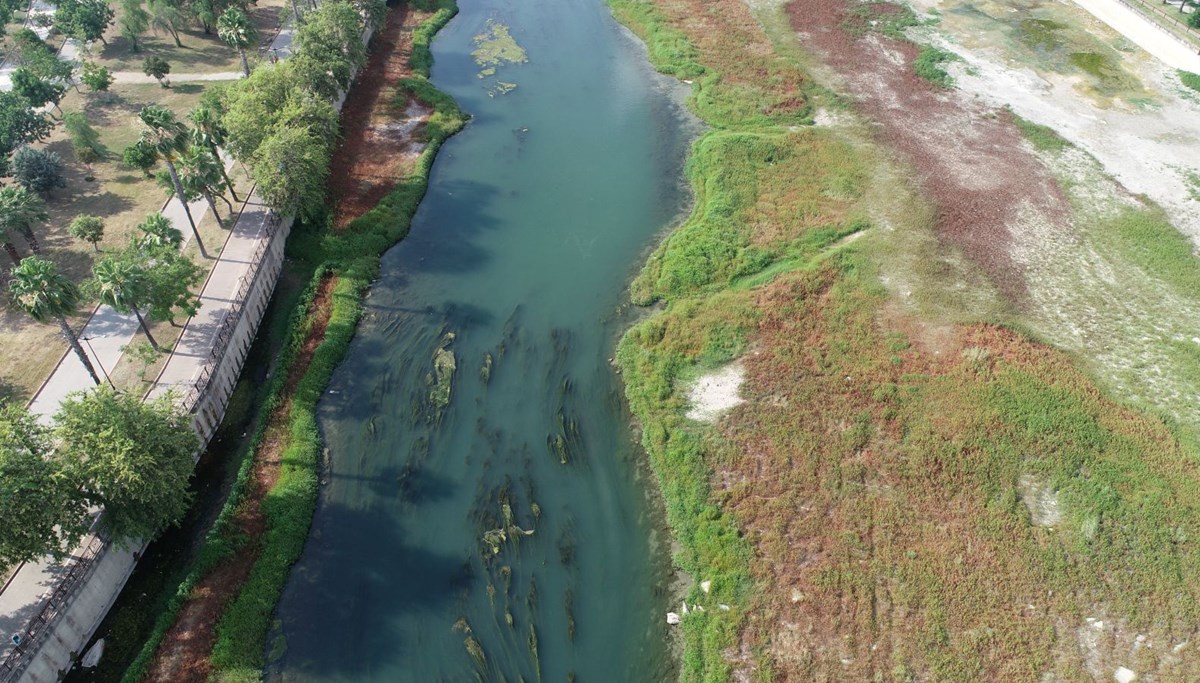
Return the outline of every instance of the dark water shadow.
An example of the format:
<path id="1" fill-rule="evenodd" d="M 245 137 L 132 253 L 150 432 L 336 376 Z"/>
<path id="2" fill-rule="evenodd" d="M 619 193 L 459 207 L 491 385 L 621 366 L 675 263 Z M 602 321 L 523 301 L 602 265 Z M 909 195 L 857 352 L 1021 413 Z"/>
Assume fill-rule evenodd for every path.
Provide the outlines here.
<path id="1" fill-rule="evenodd" d="M 412 655 L 413 643 L 402 641 L 391 630 L 372 628 L 380 615 L 434 611 L 452 603 L 470 586 L 472 571 L 467 558 L 433 554 L 419 545 L 409 543 L 386 515 L 355 509 L 326 501 L 318 510 L 302 561 L 294 568 L 282 604 L 292 608 L 279 614 L 288 636 L 286 653 L 276 664 L 268 667 L 267 680 L 291 680 L 281 674 L 284 668 L 297 674 L 298 679 L 323 676 L 356 681 Z M 363 548 L 373 548 L 372 552 L 362 553 Z"/>

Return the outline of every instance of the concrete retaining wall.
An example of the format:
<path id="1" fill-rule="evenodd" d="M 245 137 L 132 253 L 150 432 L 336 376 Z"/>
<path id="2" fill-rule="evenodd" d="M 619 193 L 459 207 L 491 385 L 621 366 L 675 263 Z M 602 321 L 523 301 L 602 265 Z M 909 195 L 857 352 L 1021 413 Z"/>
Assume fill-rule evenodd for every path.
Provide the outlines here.
<path id="1" fill-rule="evenodd" d="M 193 409 L 193 428 L 206 446 L 221 423 L 230 398 L 241 373 L 245 359 L 269 303 L 283 263 L 286 240 L 293 222 L 290 218 L 284 220 L 271 237 L 260 264 L 255 272 L 232 336 L 226 347 L 220 364 L 210 378 L 206 389 Z"/>

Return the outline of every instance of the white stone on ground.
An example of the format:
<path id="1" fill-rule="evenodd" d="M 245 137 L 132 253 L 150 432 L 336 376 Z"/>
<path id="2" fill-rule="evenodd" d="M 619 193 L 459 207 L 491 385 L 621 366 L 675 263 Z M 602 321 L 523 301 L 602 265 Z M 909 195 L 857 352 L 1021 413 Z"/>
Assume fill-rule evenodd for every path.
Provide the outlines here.
<path id="1" fill-rule="evenodd" d="M 689 419 L 706 422 L 713 422 L 726 411 L 744 402 L 739 393 L 739 389 L 745 378 L 745 371 L 740 363 L 732 363 L 717 371 L 700 377 L 692 387 L 688 396 L 693 407 L 686 413 Z"/>

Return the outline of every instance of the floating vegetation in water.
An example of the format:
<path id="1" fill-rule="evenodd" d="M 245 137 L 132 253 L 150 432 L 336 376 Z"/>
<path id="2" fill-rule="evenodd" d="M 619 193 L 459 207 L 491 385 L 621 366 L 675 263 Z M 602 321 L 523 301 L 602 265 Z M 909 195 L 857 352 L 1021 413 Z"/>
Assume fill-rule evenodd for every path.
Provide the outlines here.
<path id="1" fill-rule="evenodd" d="M 499 497 L 501 516 L 501 523 L 499 527 L 487 530 L 483 535 L 483 541 L 490 548 L 492 556 L 500 554 L 502 544 L 510 540 L 518 544 L 521 536 L 533 536 L 535 529 L 524 530 L 517 522 L 509 497 L 507 486 L 502 490 Z"/>
<path id="2" fill-rule="evenodd" d="M 569 522 L 563 526 L 558 538 L 557 545 L 561 565 L 567 566 L 573 563 L 575 554 L 575 544 L 573 534 L 573 523 Z"/>
<path id="3" fill-rule="evenodd" d="M 486 668 L 486 656 L 482 647 L 478 640 L 474 638 L 472 630 L 469 624 L 464 617 L 460 617 L 454 624 L 454 630 L 464 633 L 466 636 L 464 644 L 468 653 L 474 661 L 478 669 L 482 670 Z"/>
<path id="4" fill-rule="evenodd" d="M 506 608 L 505 610 L 504 617 L 506 623 L 510 628 L 514 626 L 514 618 L 512 614 L 511 610 Z"/>
<path id="5" fill-rule="evenodd" d="M 495 604 L 496 588 L 494 584 L 489 582 L 486 588 L 489 604 L 494 608 Z"/>
<path id="6" fill-rule="evenodd" d="M 494 97 L 507 94 L 518 87 L 516 83 L 501 81 L 497 81 L 496 86 L 491 89 L 487 93 L 489 97 Z"/>
<path id="7" fill-rule="evenodd" d="M 570 641 L 574 642 L 576 633 L 576 624 L 574 616 L 574 594 L 573 589 L 568 588 L 564 597 L 564 606 L 567 622 L 567 634 Z"/>
<path id="8" fill-rule="evenodd" d="M 454 353 L 448 348 L 453 342 L 456 335 L 452 332 L 447 332 L 443 336 L 433 355 L 433 369 L 426 377 L 426 383 L 429 389 L 428 394 L 428 400 L 432 410 L 431 422 L 435 424 L 440 423 L 443 414 L 450 401 L 454 374 L 456 369 L 456 359 Z"/>
<path id="9" fill-rule="evenodd" d="M 477 35 L 472 39 L 476 46 L 471 54 L 474 60 L 481 68 L 478 77 L 483 78 L 494 75 L 498 67 L 507 64 L 523 63 L 528 61 L 525 50 L 517 44 L 511 35 L 507 26 L 493 20 L 489 20 L 485 31 Z"/>
<path id="10" fill-rule="evenodd" d="M 523 309 L 519 305 L 515 307 L 503 326 L 502 337 L 497 349 L 496 360 L 499 360 L 503 358 L 509 346 L 515 343 L 520 330 L 519 319 Z"/>
<path id="11" fill-rule="evenodd" d="M 561 464 L 566 464 L 571 461 L 571 454 L 575 451 L 581 440 L 580 430 L 577 420 L 573 417 L 568 417 L 568 410 L 567 405 L 573 394 L 573 384 L 569 377 L 564 377 L 560 383 L 558 398 L 558 408 L 556 412 L 557 432 L 548 436 L 548 445 L 552 455 L 558 458 Z"/>
<path id="12" fill-rule="evenodd" d="M 541 509 L 539 504 L 535 502 L 531 503 L 531 512 L 535 520 L 540 519 L 541 513 Z"/>
<path id="13" fill-rule="evenodd" d="M 539 682 L 542 677 L 541 675 L 540 660 L 538 652 L 538 641 L 535 626 L 530 622 L 529 629 L 529 644 L 531 659 Z"/>
<path id="14" fill-rule="evenodd" d="M 485 385 L 490 382 L 493 364 L 494 361 L 491 352 L 485 352 L 484 357 L 480 371 L 480 379 Z"/>
<path id="15" fill-rule="evenodd" d="M 533 614 L 537 612 L 538 596 L 538 592 L 536 578 L 531 577 L 529 589 L 526 600 L 526 606 L 528 613 Z"/>

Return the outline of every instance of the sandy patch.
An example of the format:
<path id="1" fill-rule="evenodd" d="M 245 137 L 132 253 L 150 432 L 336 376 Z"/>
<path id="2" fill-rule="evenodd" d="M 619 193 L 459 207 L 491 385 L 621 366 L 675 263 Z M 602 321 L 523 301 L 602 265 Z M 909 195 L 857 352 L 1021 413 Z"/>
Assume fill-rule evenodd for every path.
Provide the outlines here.
<path id="1" fill-rule="evenodd" d="M 1021 493 L 1022 500 L 1030 512 L 1031 520 L 1035 525 L 1050 527 L 1056 526 L 1062 521 L 1062 512 L 1060 508 L 1058 494 L 1047 485 L 1031 475 L 1022 475 L 1019 480 L 1018 488 Z"/>
<path id="2" fill-rule="evenodd" d="M 726 411 L 744 402 L 743 398 L 739 395 L 739 390 L 745 378 L 745 369 L 741 364 L 735 362 L 715 372 L 700 377 L 690 389 L 689 397 L 692 407 L 687 414 L 688 419 L 704 422 L 713 422 Z"/>
<path id="3" fill-rule="evenodd" d="M 1200 171 L 1200 98 L 1182 86 L 1174 70 L 1139 50 L 1116 52 L 1124 69 L 1137 76 L 1146 91 L 1140 100 L 1099 101 L 1079 89 L 1079 77 L 1029 68 L 1032 53 L 1012 45 L 1003 22 L 977 13 L 969 17 L 951 12 L 961 5 L 955 0 L 934 2 L 943 19 L 937 32 L 928 36 L 928 40 L 959 55 L 963 60 L 950 66 L 959 90 L 992 108 L 1008 106 L 1021 117 L 1050 127 L 1100 161 L 1106 171 L 1133 194 L 1144 194 L 1167 210 L 1175 226 L 1200 244 L 1200 214 L 1189 192 L 1189 175 Z M 1092 34 L 1108 45 L 1122 41 L 1120 34 L 1073 5 L 1047 5 L 1055 10 L 1053 17 Z M 1152 27 L 1160 44 L 1176 44 L 1174 39 Z"/>

